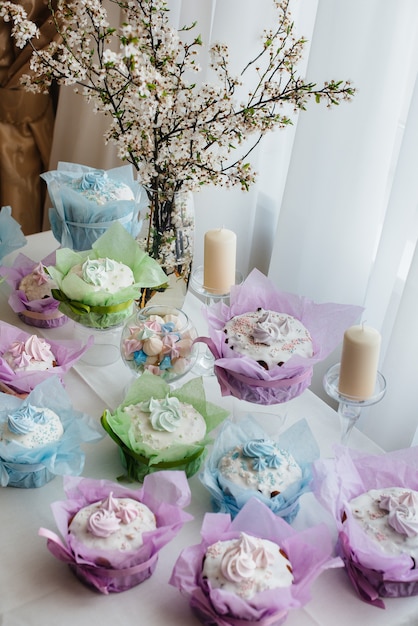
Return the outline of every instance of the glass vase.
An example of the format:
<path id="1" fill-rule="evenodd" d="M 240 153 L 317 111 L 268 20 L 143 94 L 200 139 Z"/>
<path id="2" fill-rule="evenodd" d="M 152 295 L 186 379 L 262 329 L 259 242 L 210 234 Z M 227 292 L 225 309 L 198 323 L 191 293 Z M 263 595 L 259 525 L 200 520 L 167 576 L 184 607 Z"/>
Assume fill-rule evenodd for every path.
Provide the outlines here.
<path id="1" fill-rule="evenodd" d="M 148 212 L 138 241 L 140 246 L 153 258 L 158 261 L 168 277 L 167 283 L 157 288 L 143 289 L 139 303 L 140 308 L 157 304 L 170 305 L 181 309 L 188 289 L 194 250 L 194 228 L 195 224 L 193 194 L 188 191 L 168 192 L 164 190 L 147 190 L 148 200 Z"/>

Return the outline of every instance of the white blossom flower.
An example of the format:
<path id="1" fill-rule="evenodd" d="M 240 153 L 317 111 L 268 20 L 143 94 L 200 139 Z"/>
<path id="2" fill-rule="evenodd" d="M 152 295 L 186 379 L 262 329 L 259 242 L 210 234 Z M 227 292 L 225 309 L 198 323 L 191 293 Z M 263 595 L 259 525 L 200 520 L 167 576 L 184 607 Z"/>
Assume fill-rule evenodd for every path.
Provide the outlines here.
<path id="1" fill-rule="evenodd" d="M 46 92 L 53 82 L 74 86 L 93 106 L 95 112 L 105 114 L 110 122 L 104 136 L 105 141 L 116 145 L 119 158 L 133 164 L 141 181 L 150 192 L 151 203 L 153 190 L 159 190 L 161 197 L 170 198 L 178 190 L 197 190 L 208 184 L 238 186 L 246 190 L 255 182 L 256 174 L 249 163 L 249 155 L 266 133 L 291 124 L 294 114 L 305 109 L 310 99 L 333 106 L 350 99 L 355 91 L 349 81 L 329 81 L 320 86 L 306 81 L 298 75 L 297 66 L 303 55 L 305 40 L 295 38 L 288 0 L 271 0 L 277 9 L 277 22 L 260 34 L 260 52 L 244 64 L 240 75 L 233 75 L 230 69 L 228 46 L 220 41 L 210 47 L 211 80 L 196 82 L 190 78 L 200 71 L 197 55 L 203 44 L 199 35 L 192 36 L 197 24 L 177 30 L 170 25 L 166 0 L 111 0 L 124 14 L 124 24 L 112 25 L 101 0 L 56 0 L 56 8 L 49 7 L 60 38 L 38 49 L 38 28 L 28 19 L 24 8 L 9 0 L 0 0 L 0 19 L 12 23 L 12 34 L 18 46 L 31 45 L 33 50 L 29 73 L 21 78 L 26 89 L 35 92 Z M 148 240 L 152 245 L 154 237 L 160 238 L 167 264 L 175 265 L 174 229 L 182 226 L 172 207 L 164 217 L 163 234 L 151 220 Z M 246 94 L 243 86 L 248 75 L 253 89 Z"/>

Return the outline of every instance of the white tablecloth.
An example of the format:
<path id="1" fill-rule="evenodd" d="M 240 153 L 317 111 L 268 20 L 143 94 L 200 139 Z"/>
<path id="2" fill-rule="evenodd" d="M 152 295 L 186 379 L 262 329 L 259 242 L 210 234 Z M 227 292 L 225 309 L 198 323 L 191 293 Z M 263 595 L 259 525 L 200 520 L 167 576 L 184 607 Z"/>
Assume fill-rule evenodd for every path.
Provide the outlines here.
<path id="1" fill-rule="evenodd" d="M 192 501 L 188 510 L 194 517 L 171 543 L 162 550 L 154 575 L 142 584 L 124 593 L 105 596 L 94 592 L 82 585 L 64 564 L 56 560 L 47 550 L 45 540 L 37 535 L 40 526 L 56 530 L 49 504 L 63 498 L 62 478 L 58 477 L 40 489 L 25 489 L 3 488 L 0 494 L 0 626 L 88 626 L 95 624 L 102 626 L 128 625 L 179 626 L 198 625 L 198 621 L 190 611 L 187 601 L 168 582 L 174 563 L 182 548 L 200 541 L 199 531 L 204 513 L 211 510 L 209 495 L 195 476 L 190 481 Z M 312 586 L 312 600 L 302 609 L 291 612 L 286 622 L 287 626 L 418 626 L 418 598 L 387 599 L 385 610 L 372 607 L 359 600 L 353 590 L 343 569 L 334 569 L 324 573 Z M 339 440 L 338 414 L 308 390 L 292 401 L 271 407 L 258 407 L 239 402 L 231 397 L 222 398 L 215 377 L 205 377 L 205 386 L 208 399 L 229 409 L 233 415 L 248 410 L 274 415 L 278 428 L 285 427 L 301 418 L 306 418 L 320 447 L 322 455 L 331 456 L 333 443 Z M 105 368 L 78 364 L 64 379 L 75 408 L 99 419 L 105 407 L 114 408 L 122 398 L 131 373 L 120 360 Z M 115 480 L 122 472 L 117 448 L 107 435 L 97 444 L 86 444 L 86 461 L 83 476 Z M 310 493 L 302 497 L 300 512 L 294 523 L 294 527 L 301 528 L 324 521 L 334 530 L 330 519 Z M 49 232 L 28 237 L 28 246 L 20 251 L 34 260 L 39 260 L 58 245 Z M 2 319 L 32 332 L 32 328 L 21 324 L 7 303 L 9 287 L 4 283 L 0 288 L 0 310 Z M 201 332 L 207 332 L 200 318 L 201 303 L 190 293 L 186 300 L 185 309 Z M 349 445 L 373 453 L 380 453 L 379 448 L 356 429 Z M 71 323 L 59 329 L 44 332 L 54 339 L 68 337 L 73 331 Z M 12 256 L 3 261 L 10 265 Z"/>

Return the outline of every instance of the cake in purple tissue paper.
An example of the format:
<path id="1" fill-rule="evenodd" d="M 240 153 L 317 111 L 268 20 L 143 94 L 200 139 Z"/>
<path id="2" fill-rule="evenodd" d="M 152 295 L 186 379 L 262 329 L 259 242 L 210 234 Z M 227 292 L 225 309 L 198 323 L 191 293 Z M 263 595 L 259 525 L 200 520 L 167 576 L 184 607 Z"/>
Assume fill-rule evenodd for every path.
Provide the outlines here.
<path id="1" fill-rule="evenodd" d="M 59 302 L 52 296 L 51 289 L 57 287 L 46 271 L 46 266 L 55 263 L 55 251 L 37 263 L 20 252 L 11 267 L 1 266 L 0 275 L 4 276 L 6 280 L 12 289 L 8 301 L 13 311 L 17 313 L 18 317 L 27 324 L 40 328 L 53 328 L 61 326 L 68 322 L 68 318 L 59 309 Z"/>
<path id="2" fill-rule="evenodd" d="M 202 623 L 208 626 L 229 626 L 233 624 L 245 624 L 249 626 L 277 626 L 285 621 L 289 612 L 305 605 L 310 599 L 310 588 L 315 579 L 327 568 L 342 567 L 342 559 L 332 557 L 332 542 L 329 529 L 323 524 L 298 532 L 257 499 L 250 499 L 231 523 L 230 515 L 219 513 L 206 513 L 201 529 L 202 543 L 185 548 L 177 559 L 169 583 L 181 591 Z M 223 562 L 221 581 L 225 583 L 222 589 L 202 570 L 207 554 L 220 553 L 223 543 L 232 541 L 230 558 Z M 279 559 L 279 551 L 289 561 L 285 565 L 287 572 L 285 580 L 272 569 L 275 554 Z M 252 589 L 256 592 L 248 598 L 248 589 Z M 272 584 L 272 579 L 279 579 L 277 585 Z M 233 545 L 238 540 L 242 546 Z M 242 543 L 243 534 L 246 541 Z"/>
<path id="3" fill-rule="evenodd" d="M 160 550 L 178 534 L 185 523 L 191 520 L 192 516 L 182 510 L 190 503 L 191 494 L 185 474 L 180 471 L 162 471 L 146 476 L 141 490 L 106 480 L 69 477 L 64 477 L 64 489 L 68 499 L 51 504 L 55 520 L 62 539 L 52 531 L 41 527 L 39 534 L 47 539 L 48 550 L 58 559 L 68 564 L 73 573 L 87 586 L 104 594 L 122 592 L 139 584 L 151 576 L 157 564 Z M 108 538 L 101 532 L 94 534 L 90 532 L 88 537 L 97 543 L 84 542 L 82 536 L 69 531 L 73 520 L 78 513 L 90 505 L 95 505 L 90 526 L 106 527 Z M 143 531 L 138 545 L 131 544 L 124 531 L 133 524 L 137 525 L 145 515 L 148 525 Z M 125 537 L 124 549 L 114 549 L 120 531 Z M 133 540 L 138 540 L 134 533 Z"/>
<path id="4" fill-rule="evenodd" d="M 92 344 L 93 338 L 89 338 L 85 344 L 74 340 L 47 341 L 43 338 L 26 332 L 15 326 L 0 321 L 0 381 L 18 393 L 26 394 L 33 390 L 37 384 L 55 375 L 62 381 L 64 376 Z"/>
<path id="5" fill-rule="evenodd" d="M 313 465 L 313 493 L 334 518 L 338 534 L 337 550 L 344 561 L 349 579 L 360 597 L 366 602 L 381 608 L 385 606 L 381 598 L 418 595 L 418 569 L 416 564 L 418 557 L 418 447 L 413 447 L 377 455 L 370 455 L 341 446 L 334 446 L 334 458 L 317 460 Z"/>
<path id="6" fill-rule="evenodd" d="M 269 279 L 257 270 L 253 270 L 243 283 L 232 287 L 229 305 L 222 301 L 206 307 L 205 311 L 210 337 L 198 337 L 196 341 L 206 343 L 215 358 L 214 368 L 223 396 L 230 395 L 250 402 L 267 405 L 285 402 L 301 394 L 310 385 L 314 365 L 323 360 L 336 348 L 343 338 L 344 331 L 359 318 L 363 310 L 360 306 L 331 303 L 316 303 L 305 297 L 279 291 Z M 267 364 L 251 356 L 241 348 L 243 343 L 250 344 L 251 349 L 265 346 L 270 353 L 279 345 L 283 356 L 283 346 L 289 355 L 285 362 L 282 355 L 276 364 Z M 228 333 L 228 323 L 247 313 L 260 315 L 260 319 L 256 319 L 253 327 L 257 326 L 267 338 L 255 338 L 247 318 L 234 333 L 233 340 Z M 305 342 L 309 334 L 311 349 L 310 356 L 303 356 L 295 347 Z M 234 342 L 241 345 L 235 347 Z"/>

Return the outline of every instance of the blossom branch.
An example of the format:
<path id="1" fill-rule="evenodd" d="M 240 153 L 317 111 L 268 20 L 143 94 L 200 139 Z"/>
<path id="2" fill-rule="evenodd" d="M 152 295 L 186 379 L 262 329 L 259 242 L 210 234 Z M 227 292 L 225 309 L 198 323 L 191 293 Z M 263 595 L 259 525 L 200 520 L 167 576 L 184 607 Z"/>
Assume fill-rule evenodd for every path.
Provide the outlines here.
<path id="1" fill-rule="evenodd" d="M 180 189 L 198 189 L 204 184 L 239 185 L 246 190 L 255 181 L 255 175 L 247 160 L 266 132 L 289 125 L 293 121 L 282 107 L 292 107 L 293 113 L 306 109 L 308 101 L 323 102 L 329 107 L 351 99 L 355 92 L 349 81 L 331 80 L 319 86 L 300 77 L 297 70 L 306 42 L 304 38 L 295 38 L 288 0 L 272 0 L 277 12 L 277 25 L 262 34 L 260 51 L 244 65 L 241 74 L 235 77 L 230 70 L 227 45 L 216 44 L 211 47 L 211 63 L 217 82 L 213 84 L 186 80 L 189 73 L 198 73 L 197 54 L 202 45 L 200 36 L 189 36 L 197 26 L 195 22 L 178 30 L 169 25 L 167 1 L 163 0 L 111 0 L 120 8 L 125 20 L 122 24 L 110 25 L 107 13 L 100 0 L 57 0 L 57 10 L 49 5 L 59 39 L 40 51 L 36 49 L 37 28 L 28 19 L 22 7 L 9 0 L 0 0 L 0 18 L 13 23 L 12 32 L 18 46 L 32 45 L 31 75 L 24 78 L 26 88 L 36 92 L 48 89 L 53 81 L 80 89 L 87 100 L 93 102 L 95 110 L 109 116 L 110 122 L 104 139 L 117 145 L 120 158 L 133 164 L 146 188 L 158 189 L 167 198 Z M 248 77 L 255 84 L 242 103 L 236 97 L 237 89 Z M 153 217 L 157 228 L 164 228 L 167 223 L 163 201 Z M 190 41 L 184 41 L 186 32 Z"/>

